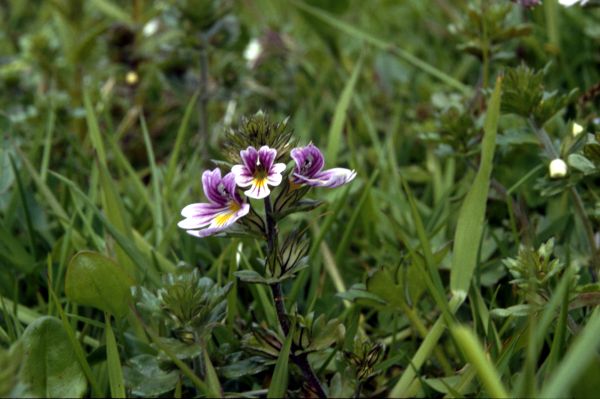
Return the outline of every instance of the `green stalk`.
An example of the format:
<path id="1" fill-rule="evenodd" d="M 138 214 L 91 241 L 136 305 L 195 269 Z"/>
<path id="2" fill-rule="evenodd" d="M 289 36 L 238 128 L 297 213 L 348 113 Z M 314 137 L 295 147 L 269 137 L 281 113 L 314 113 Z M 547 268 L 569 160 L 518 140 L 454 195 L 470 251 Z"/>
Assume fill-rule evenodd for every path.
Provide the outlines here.
<path id="1" fill-rule="evenodd" d="M 277 227 L 270 198 L 268 195 L 264 200 L 266 220 L 267 258 L 267 263 L 266 267 L 271 267 L 271 262 L 277 262 L 277 257 L 275 253 L 277 249 Z M 307 354 L 293 355 L 299 348 L 292 342 L 292 350 L 290 356 L 292 360 L 300 368 L 307 383 L 315 394 L 320 398 L 326 398 L 327 396 L 321 385 L 321 384 L 309 363 Z M 283 291 L 280 283 L 275 283 L 270 285 L 271 288 L 279 322 L 286 338 L 290 335 L 290 321 L 285 307 Z M 275 270 L 274 263 L 271 271 Z"/>

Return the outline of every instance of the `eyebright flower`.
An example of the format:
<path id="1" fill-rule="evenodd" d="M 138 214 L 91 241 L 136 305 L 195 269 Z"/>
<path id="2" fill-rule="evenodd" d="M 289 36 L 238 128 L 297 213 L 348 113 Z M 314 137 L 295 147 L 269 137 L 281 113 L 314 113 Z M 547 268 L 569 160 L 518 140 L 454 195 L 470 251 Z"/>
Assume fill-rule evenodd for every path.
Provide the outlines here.
<path id="1" fill-rule="evenodd" d="M 231 171 L 235 177 L 235 183 L 241 187 L 251 187 L 243 193 L 251 198 L 260 199 L 267 197 L 270 193 L 268 185 L 277 186 L 281 183 L 282 179 L 281 173 L 285 170 L 286 166 L 284 163 L 274 163 L 278 151 L 263 145 L 258 151 L 254 147 L 250 146 L 245 150 L 239 151 L 243 164 L 233 166 Z"/>
<path id="2" fill-rule="evenodd" d="M 326 170 L 322 170 L 324 163 L 324 158 L 321 151 L 311 143 L 308 146 L 295 148 L 291 150 L 291 156 L 294 160 L 296 164 L 293 174 L 293 182 L 296 184 L 305 184 L 310 186 L 334 188 L 349 182 L 355 178 L 357 172 L 344 168 L 334 168 Z"/>
<path id="3" fill-rule="evenodd" d="M 233 173 L 229 173 L 222 178 L 220 168 L 216 168 L 212 171 L 208 170 L 203 173 L 202 178 L 203 189 L 209 203 L 196 203 L 188 205 L 180 212 L 185 219 L 179 222 L 178 226 L 183 229 L 186 229 L 188 234 L 199 237 L 204 237 L 212 235 L 222 231 L 229 227 L 236 221 L 247 214 L 250 209 L 250 205 L 244 201 L 236 191 L 235 177 Z"/>
<path id="4" fill-rule="evenodd" d="M 560 158 L 556 158 L 551 161 L 549 165 L 549 173 L 551 178 L 561 178 L 566 176 L 568 168 L 566 163 L 561 159 Z"/>

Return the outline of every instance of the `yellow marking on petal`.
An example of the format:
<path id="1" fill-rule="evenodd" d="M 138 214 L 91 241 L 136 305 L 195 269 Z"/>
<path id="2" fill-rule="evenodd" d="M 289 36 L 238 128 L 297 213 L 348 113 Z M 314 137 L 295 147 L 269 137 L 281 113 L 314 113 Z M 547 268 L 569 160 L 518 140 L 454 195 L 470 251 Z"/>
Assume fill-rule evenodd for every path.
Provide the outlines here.
<path id="1" fill-rule="evenodd" d="M 231 201 L 229 205 L 229 210 L 220 214 L 215 217 L 214 222 L 216 226 L 216 227 L 220 227 L 226 224 L 229 220 L 235 216 L 237 212 L 241 209 L 241 205 L 234 201 Z"/>
<path id="2" fill-rule="evenodd" d="M 267 184 L 267 178 L 266 176 L 264 177 L 257 177 L 252 180 L 253 184 L 258 188 L 264 188 Z"/>

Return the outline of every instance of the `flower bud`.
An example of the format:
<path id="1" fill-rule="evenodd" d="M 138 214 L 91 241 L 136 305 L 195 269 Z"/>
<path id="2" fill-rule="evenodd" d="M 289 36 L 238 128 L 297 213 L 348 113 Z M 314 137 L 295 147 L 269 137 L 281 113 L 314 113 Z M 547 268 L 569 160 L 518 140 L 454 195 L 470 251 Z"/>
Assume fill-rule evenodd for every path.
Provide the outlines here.
<path id="1" fill-rule="evenodd" d="M 572 128 L 572 132 L 571 130 L 572 136 L 574 138 L 580 135 L 584 130 L 583 126 L 580 125 L 576 123 L 573 123 Z"/>
<path id="2" fill-rule="evenodd" d="M 557 159 L 552 160 L 549 165 L 549 174 L 551 178 L 561 178 L 566 176 L 568 168 L 567 169 L 567 164 L 561 159 L 559 158 L 555 158 Z"/>

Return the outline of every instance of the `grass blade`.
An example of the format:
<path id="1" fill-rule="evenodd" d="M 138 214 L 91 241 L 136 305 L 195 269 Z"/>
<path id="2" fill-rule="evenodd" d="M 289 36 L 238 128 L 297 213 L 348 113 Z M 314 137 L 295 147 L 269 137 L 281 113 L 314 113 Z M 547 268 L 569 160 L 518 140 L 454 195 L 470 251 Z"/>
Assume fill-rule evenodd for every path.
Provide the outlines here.
<path id="1" fill-rule="evenodd" d="M 102 165 L 106 166 L 107 163 L 106 158 L 106 154 L 102 140 L 100 130 L 96 116 L 89 95 L 89 94 L 86 90 L 84 93 L 84 102 L 86 113 L 86 118 L 88 129 L 90 135 L 90 139 L 95 150 Z"/>
<path id="2" fill-rule="evenodd" d="M 482 347 L 477 338 L 471 330 L 463 326 L 456 325 L 451 328 L 451 332 L 456 342 L 463 352 L 467 360 L 475 369 L 487 392 L 490 397 L 503 398 L 507 398 L 508 394 L 502 383 L 495 367 L 487 357 Z"/>
<path id="3" fill-rule="evenodd" d="M 148 156 L 148 159 L 152 176 L 153 202 L 152 207 L 155 244 L 157 247 L 162 239 L 164 225 L 162 207 L 162 199 L 160 189 L 160 174 L 156 164 L 154 153 L 150 137 L 143 114 L 140 119 L 144 140 Z"/>
<path id="4" fill-rule="evenodd" d="M 372 45 L 385 51 L 389 51 L 401 59 L 434 77 L 465 94 L 469 93 L 470 89 L 465 85 L 447 74 L 415 56 L 391 43 L 385 41 L 369 34 L 349 24 L 334 17 L 328 13 L 318 8 L 297 0 L 292 0 L 291 3 L 298 8 L 310 14 L 328 24 L 357 39 L 363 40 Z"/>
<path id="5" fill-rule="evenodd" d="M 180 151 L 189 126 L 189 122 L 193 112 L 200 92 L 198 90 L 190 100 L 187 106 L 179 127 L 172 152 L 168 164 L 165 180 L 165 188 L 170 190 L 173 178 L 178 164 Z"/>
<path id="6" fill-rule="evenodd" d="M 454 240 L 450 287 L 453 295 L 462 300 L 466 298 L 474 271 L 477 265 L 478 247 L 482 237 L 484 225 L 487 199 L 493 163 L 498 122 L 500 110 L 501 84 L 502 80 L 498 77 L 488 108 L 484 124 L 484 134 L 482 145 L 481 162 L 474 181 L 460 209 Z"/>
<path id="7" fill-rule="evenodd" d="M 203 351 L 203 357 L 206 374 L 206 382 L 210 398 L 211 397 L 223 397 L 221 385 L 218 378 L 216 371 L 209 357 L 206 348 Z"/>
<path id="8" fill-rule="evenodd" d="M 292 340 L 294 334 L 295 326 L 292 326 L 280 352 L 273 373 L 272 381 L 267 394 L 267 398 L 284 398 L 288 382 L 288 368 L 289 358 Z"/>
<path id="9" fill-rule="evenodd" d="M 73 181 L 55 172 L 50 173 L 62 181 L 81 199 L 91 208 L 100 221 L 135 264 L 143 275 L 147 275 L 154 284 L 160 285 L 160 278 L 155 269 L 148 267 L 153 263 L 143 255 L 132 240 L 128 238 L 115 227 L 102 213 L 94 204 L 76 185 Z"/>
<path id="10" fill-rule="evenodd" d="M 354 91 L 363 62 L 363 57 L 361 57 L 354 68 L 351 76 L 347 82 L 337 103 L 332 123 L 329 130 L 326 158 L 331 165 L 337 165 L 337 156 L 341 139 L 346 116 Z"/>
<path id="11" fill-rule="evenodd" d="M 597 352 L 600 348 L 600 309 L 596 308 L 585 327 L 579 334 L 555 372 L 548 379 L 546 384 L 539 397 L 547 398 L 568 397 L 570 389 L 577 379 L 593 360 L 597 356 Z"/>
<path id="12" fill-rule="evenodd" d="M 111 393 L 111 397 L 116 398 L 126 398 L 124 379 L 123 376 L 123 372 L 117 346 L 116 340 L 112 328 L 110 320 L 110 315 L 105 311 L 105 318 L 106 322 L 105 326 L 106 340 L 107 364 L 110 387 Z"/>

